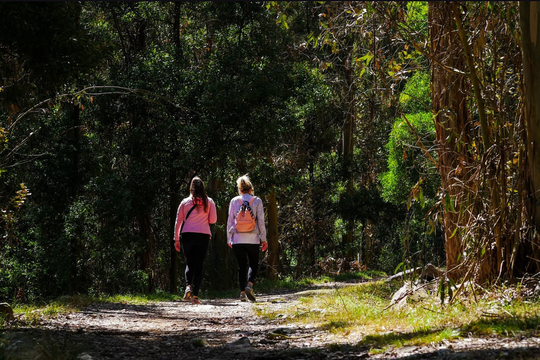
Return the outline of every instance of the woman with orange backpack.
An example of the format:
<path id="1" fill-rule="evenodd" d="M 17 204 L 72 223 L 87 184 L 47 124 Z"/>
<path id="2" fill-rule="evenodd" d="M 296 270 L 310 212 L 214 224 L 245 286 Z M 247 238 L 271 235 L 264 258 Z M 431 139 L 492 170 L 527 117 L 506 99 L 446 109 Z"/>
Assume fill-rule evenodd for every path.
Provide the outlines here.
<path id="1" fill-rule="evenodd" d="M 185 276 L 186 286 L 184 297 L 184 301 L 191 301 L 192 304 L 201 304 L 198 295 L 200 286 L 202 281 L 204 260 L 207 252 L 211 235 L 210 224 L 217 222 L 217 216 L 216 207 L 214 201 L 206 195 L 204 184 L 202 180 L 198 177 L 194 177 L 191 182 L 190 189 L 190 196 L 182 200 L 177 212 L 174 237 L 175 243 L 175 248 L 179 253 L 181 246 L 186 260 Z M 180 236 L 182 241 L 180 245 Z"/>
<path id="2" fill-rule="evenodd" d="M 227 229 L 227 236 L 228 244 L 234 251 L 238 264 L 238 272 L 240 292 L 240 301 L 247 301 L 247 299 L 253 302 L 256 300 L 253 290 L 253 284 L 255 283 L 258 269 L 259 255 L 259 245 L 262 244 L 262 252 L 266 251 L 267 247 L 263 203 L 261 199 L 253 195 L 254 189 L 248 176 L 244 175 L 237 179 L 237 185 L 239 196 L 234 197 L 230 202 Z"/>

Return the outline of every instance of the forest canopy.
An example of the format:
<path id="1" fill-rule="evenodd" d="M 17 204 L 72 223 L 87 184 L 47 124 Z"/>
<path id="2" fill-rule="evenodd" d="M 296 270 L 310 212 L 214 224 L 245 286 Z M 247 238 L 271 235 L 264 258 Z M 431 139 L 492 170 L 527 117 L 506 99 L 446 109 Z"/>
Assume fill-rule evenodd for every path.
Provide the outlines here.
<path id="1" fill-rule="evenodd" d="M 235 179 L 248 173 L 265 205 L 269 247 L 261 275 L 273 280 L 368 269 L 390 272 L 432 263 L 446 269 L 448 278 L 493 282 L 540 270 L 538 194 L 540 190 L 537 99 L 539 93 L 536 13 L 540 8 L 529 2 L 376 2 L 305 1 L 289 2 L 0 2 L 0 159 L 2 226 L 0 245 L 0 298 L 26 301 L 69 293 L 96 295 L 129 292 L 178 291 L 178 272 L 183 259 L 174 250 L 173 233 L 176 211 L 194 175 L 201 177 L 217 206 L 218 218 L 209 248 L 204 289 L 223 289 L 235 286 L 234 259 L 226 244 L 225 226 L 229 201 L 236 193 Z"/>

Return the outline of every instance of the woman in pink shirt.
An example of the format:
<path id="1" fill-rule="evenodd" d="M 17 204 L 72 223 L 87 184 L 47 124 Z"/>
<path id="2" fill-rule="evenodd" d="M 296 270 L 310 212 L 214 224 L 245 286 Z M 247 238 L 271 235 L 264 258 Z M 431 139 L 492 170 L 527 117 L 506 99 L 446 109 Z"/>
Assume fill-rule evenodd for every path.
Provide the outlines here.
<path id="1" fill-rule="evenodd" d="M 186 287 L 184 297 L 185 302 L 191 300 L 191 304 L 201 304 L 198 296 L 203 274 L 203 265 L 211 236 L 210 224 L 217 222 L 217 215 L 214 201 L 206 195 L 203 181 L 198 177 L 194 177 L 191 182 L 190 189 L 190 196 L 182 200 L 177 212 L 174 237 L 176 250 L 180 252 L 180 232 L 182 236 L 182 247 L 186 262 L 185 275 Z"/>

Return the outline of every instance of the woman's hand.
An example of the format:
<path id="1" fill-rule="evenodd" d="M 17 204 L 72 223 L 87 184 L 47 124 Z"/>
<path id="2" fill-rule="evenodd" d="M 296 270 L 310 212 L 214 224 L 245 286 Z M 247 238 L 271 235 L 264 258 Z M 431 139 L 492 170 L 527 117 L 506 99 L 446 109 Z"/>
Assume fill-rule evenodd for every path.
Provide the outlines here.
<path id="1" fill-rule="evenodd" d="M 180 252 L 180 242 L 179 240 L 175 240 L 175 248 L 177 252 Z"/>
<path id="2" fill-rule="evenodd" d="M 262 252 L 265 252 L 267 249 L 268 245 L 266 241 L 263 241 L 262 244 Z"/>

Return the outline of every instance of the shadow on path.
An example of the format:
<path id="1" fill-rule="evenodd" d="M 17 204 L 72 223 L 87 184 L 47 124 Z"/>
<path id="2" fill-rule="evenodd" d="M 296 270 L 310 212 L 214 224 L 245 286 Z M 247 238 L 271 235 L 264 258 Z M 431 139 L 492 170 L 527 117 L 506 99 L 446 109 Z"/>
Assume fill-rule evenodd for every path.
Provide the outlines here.
<path id="1" fill-rule="evenodd" d="M 258 306 L 273 306 L 278 309 L 293 306 L 296 299 L 314 290 L 303 290 L 260 295 L 258 304 L 245 303 L 229 299 L 214 299 L 204 300 L 203 305 L 196 306 L 180 301 L 167 301 L 141 305 L 110 303 L 95 303 L 76 313 L 67 314 L 44 320 L 35 327 L 14 326 L 0 331 L 0 360 L 45 359 L 72 359 L 91 360 L 114 359 L 120 360 L 131 359 L 264 359 L 399 359 L 404 360 L 433 359 L 540 359 L 540 338 L 513 339 L 468 339 L 440 345 L 418 347 L 413 346 L 369 352 L 369 345 L 386 346 L 392 343 L 396 336 L 409 340 L 426 334 L 417 333 L 405 334 L 388 334 L 373 338 L 373 342 L 366 340 L 363 347 L 358 345 L 337 345 L 327 332 L 318 328 L 301 325 L 291 326 L 256 317 L 254 309 Z M 329 283 L 330 288 L 336 287 Z"/>

